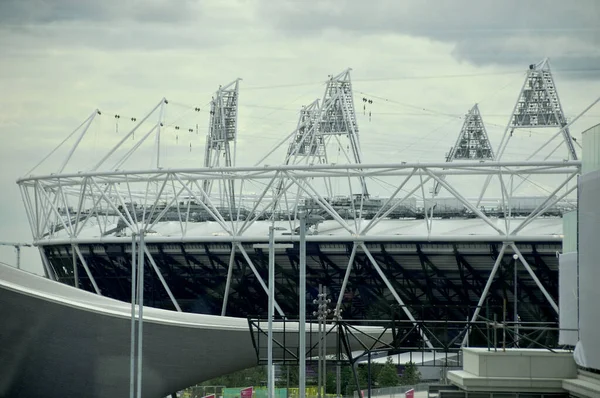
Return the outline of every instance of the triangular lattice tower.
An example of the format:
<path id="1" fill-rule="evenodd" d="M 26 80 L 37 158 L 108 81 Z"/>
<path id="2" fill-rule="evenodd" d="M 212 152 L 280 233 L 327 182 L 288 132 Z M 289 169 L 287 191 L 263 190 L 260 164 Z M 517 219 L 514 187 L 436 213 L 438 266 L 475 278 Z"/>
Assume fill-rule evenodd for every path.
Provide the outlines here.
<path id="1" fill-rule="evenodd" d="M 307 106 L 302 107 L 297 127 L 294 135 L 290 143 L 287 154 L 285 164 L 296 163 L 298 157 L 310 156 L 320 158 L 325 155 L 325 150 L 323 137 L 315 133 L 318 126 L 318 121 L 320 114 L 319 100 L 316 100 Z"/>
<path id="2" fill-rule="evenodd" d="M 219 87 L 211 102 L 210 118 L 205 150 L 204 167 L 231 167 L 235 165 L 235 149 L 237 137 L 237 123 L 239 91 L 239 84 L 240 78 L 223 87 Z M 234 182 L 232 180 L 222 188 L 228 198 L 231 208 L 235 208 Z M 205 180 L 203 183 L 203 188 L 206 193 L 210 194 L 213 182 L 213 180 Z M 224 158 L 224 164 L 221 163 L 221 158 Z"/>
<path id="3" fill-rule="evenodd" d="M 327 84 L 321 108 L 320 126 L 319 133 L 324 136 L 331 135 L 344 135 L 348 137 L 352 154 L 352 161 L 357 164 L 361 164 L 361 156 L 358 132 L 359 131 L 355 112 L 350 74 L 351 69 L 348 69 L 334 77 L 331 77 Z"/>
<path id="4" fill-rule="evenodd" d="M 336 136 L 336 142 L 341 135 L 347 138 L 349 151 L 341 148 L 350 164 L 361 164 L 361 155 L 358 131 L 358 126 L 355 111 L 350 74 L 351 69 L 348 69 L 338 75 L 329 78 L 320 107 L 318 100 L 305 107 L 301 111 L 298 126 L 289 146 L 285 162 L 286 164 L 311 163 L 328 163 L 327 152 L 327 144 L 331 138 Z M 367 194 L 365 182 L 361 178 L 362 193 Z"/>
<path id="5" fill-rule="evenodd" d="M 450 150 L 446 156 L 446 162 L 452 162 L 455 160 L 495 160 L 495 156 L 477 104 L 475 104 L 468 112 L 465 116 L 464 122 L 455 144 Z M 441 183 L 435 182 L 433 191 L 434 195 L 438 194 L 441 188 Z M 441 177 L 445 180 L 445 174 Z"/>
<path id="6" fill-rule="evenodd" d="M 446 161 L 461 160 L 494 160 L 494 154 L 477 104 L 475 104 L 465 116 L 465 119 L 459 135 L 455 144 L 448 155 Z"/>
<path id="7" fill-rule="evenodd" d="M 224 167 L 231 167 L 235 164 L 234 151 L 231 147 L 231 142 L 235 146 L 237 135 L 237 117 L 238 113 L 239 79 L 223 87 L 220 87 L 211 101 L 210 120 L 206 143 L 204 167 L 216 167 L 221 166 L 220 161 L 222 157 L 225 159 Z"/>
<path id="8" fill-rule="evenodd" d="M 302 162 L 298 157 L 316 157 L 327 160 L 326 147 L 328 139 L 332 136 L 344 136 L 348 138 L 351 151 L 349 155 L 350 161 L 357 164 L 361 163 L 361 158 L 358 134 L 358 128 L 354 106 L 350 73 L 350 68 L 340 74 L 329 78 L 320 108 L 318 100 L 302 108 L 298 125 L 296 132 L 290 143 L 285 163 L 298 163 Z"/>
<path id="9" fill-rule="evenodd" d="M 508 142 L 508 138 L 512 136 L 514 130 L 520 128 L 562 128 L 567 125 L 567 122 L 562 109 L 550 68 L 548 60 L 546 59 L 539 63 L 530 65 L 527 74 L 525 81 L 507 127 L 507 131 L 510 130 L 510 136 L 505 136 L 502 141 L 498 154 L 500 158 Z M 577 159 L 575 148 L 568 128 L 562 130 L 562 135 L 571 158 Z"/>

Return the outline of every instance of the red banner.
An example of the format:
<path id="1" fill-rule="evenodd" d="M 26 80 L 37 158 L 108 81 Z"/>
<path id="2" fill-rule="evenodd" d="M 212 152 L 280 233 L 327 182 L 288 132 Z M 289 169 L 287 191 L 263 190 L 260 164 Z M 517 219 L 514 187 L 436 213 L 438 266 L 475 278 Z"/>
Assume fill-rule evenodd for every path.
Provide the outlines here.
<path id="1" fill-rule="evenodd" d="M 405 396 L 405 398 L 414 398 L 414 389 L 413 389 L 406 391 Z"/>
<path id="2" fill-rule="evenodd" d="M 216 395 L 214 394 L 210 394 L 203 397 L 204 398 L 216 398 Z"/>
<path id="3" fill-rule="evenodd" d="M 240 391 L 240 398 L 252 398 L 253 394 L 253 387 L 247 387 L 249 388 L 245 388 Z"/>

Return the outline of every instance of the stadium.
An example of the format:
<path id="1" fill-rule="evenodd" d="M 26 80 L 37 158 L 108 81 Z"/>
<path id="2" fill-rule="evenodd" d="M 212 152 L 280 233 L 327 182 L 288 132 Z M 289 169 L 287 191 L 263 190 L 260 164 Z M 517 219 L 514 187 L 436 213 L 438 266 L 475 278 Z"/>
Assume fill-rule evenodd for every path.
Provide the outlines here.
<path id="1" fill-rule="evenodd" d="M 136 245 L 144 247 L 144 305 L 184 312 L 241 317 L 266 317 L 268 254 L 264 247 L 272 230 L 276 244 L 276 308 L 278 318 L 298 316 L 300 218 L 306 219 L 307 301 L 315 299 L 322 284 L 334 303 L 336 316 L 350 320 L 403 319 L 415 324 L 433 319 L 459 323 L 482 316 L 526 323 L 558 324 L 558 253 L 563 249 L 563 227 L 576 209 L 576 180 L 582 169 L 569 128 L 581 115 L 566 121 L 547 59 L 526 69 L 524 83 L 499 146 L 493 149 L 477 104 L 467 112 L 454 146 L 439 163 L 411 161 L 370 164 L 363 163 L 350 69 L 328 79 L 322 99 L 301 108 L 298 126 L 267 155 L 283 147 L 284 156 L 281 164 L 236 165 L 239 92 L 239 79 L 218 89 L 211 101 L 203 168 L 165 168 L 161 163 L 161 129 L 165 128 L 163 113 L 170 101 L 163 99 L 91 167 L 85 170 L 69 169 L 70 162 L 99 111 L 94 111 L 70 137 L 72 145 L 54 174 L 25 176 L 18 181 L 35 242 L 40 249 L 46 276 L 54 280 L 121 301 L 131 301 L 131 277 Z M 506 160 L 502 155 L 520 129 L 545 129 L 549 138 L 526 159 Z M 127 160 L 148 147 L 155 163 L 148 169 L 127 168 Z M 457 336 L 446 336 L 446 340 L 464 345 L 465 329 Z M 557 340 L 551 332 L 535 339 Z M 334 151 L 342 154 L 342 160 L 332 161 Z M 552 157 L 560 149 L 559 159 Z"/>

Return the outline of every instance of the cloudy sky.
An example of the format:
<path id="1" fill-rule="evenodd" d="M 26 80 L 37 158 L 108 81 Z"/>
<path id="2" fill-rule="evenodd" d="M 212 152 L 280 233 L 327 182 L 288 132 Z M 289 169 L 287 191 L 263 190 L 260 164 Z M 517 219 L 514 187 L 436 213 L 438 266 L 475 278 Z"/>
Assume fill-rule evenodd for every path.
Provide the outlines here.
<path id="1" fill-rule="evenodd" d="M 595 0 L 493 1 L 376 0 L 372 1 L 344 0 L 241 0 L 237 1 L 183 0 L 0 0 L 0 133 L 2 137 L 0 180 L 0 240 L 27 241 L 31 238 L 16 182 L 98 107 L 102 113 L 95 121 L 79 160 L 83 162 L 111 146 L 132 124 L 131 117 L 140 118 L 165 96 L 170 102 L 165 115 L 165 158 L 185 167 L 202 164 L 204 136 L 209 118 L 205 108 L 217 86 L 241 77 L 238 164 L 251 164 L 294 129 L 300 106 L 322 96 L 324 79 L 351 66 L 365 162 L 419 160 L 441 161 L 461 128 L 461 117 L 473 104 L 478 102 L 493 145 L 498 145 L 521 85 L 527 65 L 549 57 L 566 117 L 573 118 L 600 95 L 600 2 Z M 516 135 L 506 156 L 523 158 L 544 139 L 546 132 L 535 131 Z M 600 121 L 600 107 L 596 107 L 571 128 L 578 139 L 582 131 Z M 12 248 L 0 249 L 0 262 L 14 262 Z M 54 171 L 50 163 L 35 170 L 38 175 Z M 374 100 L 363 113 L 362 97 Z M 35 256 L 28 251 L 26 261 L 35 262 Z M 268 161 L 281 162 L 283 152 Z"/>

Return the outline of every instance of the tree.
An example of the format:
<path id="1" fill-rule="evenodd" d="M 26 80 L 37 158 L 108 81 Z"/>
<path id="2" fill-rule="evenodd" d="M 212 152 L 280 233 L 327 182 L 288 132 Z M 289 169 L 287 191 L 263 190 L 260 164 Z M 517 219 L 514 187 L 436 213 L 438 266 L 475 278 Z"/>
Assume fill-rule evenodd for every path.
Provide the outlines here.
<path id="1" fill-rule="evenodd" d="M 400 385 L 415 385 L 419 383 L 421 375 L 415 363 L 411 362 L 407 362 L 404 367 L 404 370 L 400 379 Z"/>
<path id="2" fill-rule="evenodd" d="M 385 363 L 379 372 L 377 377 L 377 381 L 380 387 L 387 387 L 396 386 L 400 384 L 400 378 L 398 375 L 396 366 L 393 362 L 392 358 L 388 357 Z"/>

